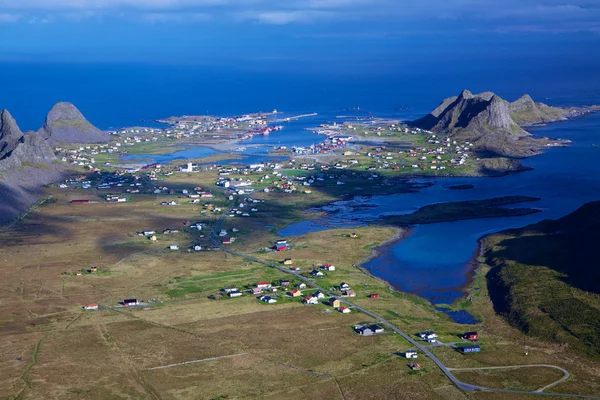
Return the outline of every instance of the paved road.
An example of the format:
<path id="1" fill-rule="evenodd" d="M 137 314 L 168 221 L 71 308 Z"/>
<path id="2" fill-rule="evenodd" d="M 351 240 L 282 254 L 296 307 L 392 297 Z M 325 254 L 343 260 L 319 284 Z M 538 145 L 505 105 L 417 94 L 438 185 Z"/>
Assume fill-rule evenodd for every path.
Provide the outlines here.
<path id="1" fill-rule="evenodd" d="M 555 369 L 559 370 L 563 373 L 563 377 L 556 381 L 541 388 L 536 390 L 536 392 L 542 392 L 549 388 L 559 384 L 564 381 L 570 377 L 570 373 L 565 369 L 561 367 L 553 365 L 543 364 L 530 364 L 528 365 L 502 366 L 488 367 L 464 368 L 448 368 L 448 370 L 453 371 L 465 371 L 486 370 L 509 369 L 527 368 L 534 367 L 543 367 Z"/>
<path id="2" fill-rule="evenodd" d="M 219 231 L 223 220 L 233 207 L 223 214 L 216 223 L 213 231 L 210 236 L 211 243 L 226 252 L 264 265 L 268 267 L 277 269 L 287 274 L 292 275 L 298 279 L 305 282 L 307 285 L 319 290 L 326 295 L 337 298 L 341 302 L 375 319 L 379 324 L 387 327 L 401 336 L 431 359 L 442 371 L 448 378 L 455 385 L 460 389 L 467 392 L 478 391 L 482 391 L 502 393 L 565 397 L 592 399 L 596 399 L 600 400 L 600 396 L 590 396 L 574 394 L 568 394 L 546 393 L 543 390 L 558 384 L 570 377 L 568 371 L 556 366 L 550 365 L 542 365 L 544 366 L 558 369 L 567 374 L 562 379 L 547 386 L 532 392 L 489 388 L 470 384 L 462 382 L 453 375 L 450 368 L 446 367 L 436 356 L 423 345 L 408 334 L 400 330 L 384 318 L 341 297 L 334 294 L 318 285 L 311 279 L 305 277 L 296 272 L 272 263 L 226 248 L 216 237 L 216 232 Z M 497 368 L 513 368 L 511 367 L 494 367 Z"/>

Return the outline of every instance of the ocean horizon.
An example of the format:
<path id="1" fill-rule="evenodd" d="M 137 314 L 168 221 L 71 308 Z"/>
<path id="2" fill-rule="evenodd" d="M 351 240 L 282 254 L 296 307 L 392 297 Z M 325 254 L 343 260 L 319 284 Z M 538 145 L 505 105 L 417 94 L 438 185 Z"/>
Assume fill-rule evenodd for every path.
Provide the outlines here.
<path id="1" fill-rule="evenodd" d="M 252 112 L 278 110 L 290 112 L 343 112 L 345 108 L 359 107 L 365 111 L 396 114 L 400 110 L 405 118 L 418 117 L 430 111 L 444 98 L 456 95 L 464 88 L 473 92 L 492 91 L 508 100 L 514 100 L 528 92 L 535 100 L 554 105 L 576 106 L 594 103 L 600 104 L 600 81 L 596 69 L 580 67 L 572 73 L 559 67 L 545 69 L 525 68 L 517 63 L 490 69 L 488 65 L 466 64 L 462 67 L 455 63 L 443 68 L 406 68 L 393 73 L 345 72 L 334 74 L 327 70 L 320 71 L 268 70 L 221 68 L 194 65 L 57 63 L 3 62 L 0 66 L 0 74 L 4 77 L 1 88 L 0 109 L 8 109 L 17 121 L 22 130 L 37 130 L 43 124 L 46 114 L 56 102 L 67 101 L 75 104 L 90 121 L 101 129 L 110 129 L 147 124 L 154 120 L 174 115 L 192 114 L 237 115 Z"/>

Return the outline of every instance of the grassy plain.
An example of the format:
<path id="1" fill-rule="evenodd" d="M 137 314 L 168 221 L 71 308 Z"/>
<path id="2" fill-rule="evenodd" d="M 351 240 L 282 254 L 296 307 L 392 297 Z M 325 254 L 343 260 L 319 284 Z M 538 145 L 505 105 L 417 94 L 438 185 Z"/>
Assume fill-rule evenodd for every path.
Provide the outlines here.
<path id="1" fill-rule="evenodd" d="M 55 201 L 44 205 L 8 230 L 0 231 L 1 312 L 0 317 L 0 398 L 167 399 L 210 399 L 214 398 L 261 399 L 295 398 L 358 399 L 415 398 L 463 399 L 524 398 L 481 393 L 464 393 L 454 387 L 429 359 L 418 358 L 423 368 L 418 374 L 409 372 L 406 360 L 397 355 L 412 346 L 391 332 L 363 338 L 353 332 L 352 325 L 373 320 L 355 311 L 344 315 L 323 304 L 307 306 L 279 291 L 277 304 L 266 305 L 247 292 L 240 298 L 209 299 L 223 287 L 234 285 L 242 289 L 262 280 L 275 282 L 288 276 L 279 271 L 219 251 L 183 252 L 193 244 L 209 245 L 207 235 L 220 215 L 177 195 L 133 195 L 127 203 L 107 203 L 93 190 L 50 188 Z M 443 342 L 461 342 L 457 335 L 469 330 L 480 330 L 483 353 L 466 357 L 449 348 L 433 349 L 449 366 L 464 367 L 544 363 L 562 365 L 575 375 L 552 391 L 598 393 L 600 378 L 595 362 L 583 367 L 564 348 L 525 336 L 496 316 L 491 306 L 481 268 L 475 278 L 478 289 L 471 288 L 472 300 L 460 304 L 485 322 L 472 326 L 456 324 L 421 298 L 395 291 L 357 267 L 377 246 L 398 234 L 400 230 L 385 225 L 324 231 L 288 238 L 291 250 L 281 253 L 261 251 L 278 238 L 275 229 L 315 214 L 304 207 L 337 198 L 335 181 L 313 189 L 313 194 L 255 193 L 257 212 L 251 217 L 226 217 L 223 227 L 238 239 L 230 247 L 274 263 L 288 257 L 307 274 L 319 263 L 332 263 L 337 268 L 315 281 L 328 289 L 347 281 L 358 295 L 352 301 L 383 316 L 409 334 L 434 328 Z M 193 174 L 176 174 L 155 182 L 177 190 L 199 186 L 212 189 L 216 197 L 205 200 L 225 210 L 231 202 L 214 186 L 216 171 Z M 491 385 L 516 385 L 510 372 L 473 375 L 472 380 L 484 379 Z M 154 300 L 150 305 L 136 308 L 114 308 L 121 299 Z M 207 224 L 200 233 L 193 231 L 183 224 L 188 220 Z M 156 243 L 138 235 L 141 230 L 156 230 Z M 76 275 L 76 271 L 96 265 L 102 273 Z M 85 197 L 98 203 L 72 206 L 68 201 Z M 98 302 L 104 310 L 84 311 L 82 305 Z M 553 377 L 542 372 L 534 372 L 544 384 Z M 179 206 L 160 206 L 163 201 L 177 200 Z M 180 252 L 166 249 L 171 242 L 180 245 Z M 159 369 L 153 368 L 191 361 L 198 362 Z M 169 235 L 160 233 L 167 228 L 181 232 Z M 369 293 L 380 293 L 380 299 L 368 299 Z M 522 355 L 524 346 L 529 346 L 529 356 Z M 349 238 L 350 232 L 356 232 L 359 238 Z M 518 382 L 525 388 L 531 382 Z"/>

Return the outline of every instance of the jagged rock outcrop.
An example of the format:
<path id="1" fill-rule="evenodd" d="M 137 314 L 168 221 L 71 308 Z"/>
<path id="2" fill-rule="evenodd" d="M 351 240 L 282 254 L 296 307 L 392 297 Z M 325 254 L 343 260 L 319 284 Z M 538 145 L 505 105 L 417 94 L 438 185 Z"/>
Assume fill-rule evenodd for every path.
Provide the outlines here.
<path id="1" fill-rule="evenodd" d="M 542 103 L 535 103 L 527 94 L 511 104 L 491 92 L 485 92 L 475 95 L 467 90 L 463 90 L 460 95 L 443 100 L 441 104 L 429 114 L 411 123 L 413 126 L 439 133 L 445 133 L 457 139 L 473 142 L 476 150 L 485 155 L 515 157 L 525 157 L 537 154 L 540 148 L 548 142 L 539 143 L 520 126 L 551 122 L 582 115 L 599 109 L 595 107 L 571 108 L 566 109 L 548 106 Z"/>
<path id="2" fill-rule="evenodd" d="M 55 143 L 103 143 L 109 141 L 109 134 L 100 130 L 91 124 L 73 104 L 66 102 L 59 102 L 49 112 L 43 125 L 39 132 Z"/>
<path id="3" fill-rule="evenodd" d="M 65 172 L 64 167 L 57 163 L 57 159 L 51 146 L 46 138 L 35 132 L 22 133 L 15 121 L 7 110 L 1 110 L 0 116 L 0 223 L 8 222 L 25 210 L 38 199 L 41 193 L 41 187 L 56 181 L 62 179 Z"/>
<path id="4" fill-rule="evenodd" d="M 23 135 L 16 123 L 16 122 L 9 112 L 6 110 L 2 110 L 0 113 L 0 160 L 13 151 L 16 146 Z"/>

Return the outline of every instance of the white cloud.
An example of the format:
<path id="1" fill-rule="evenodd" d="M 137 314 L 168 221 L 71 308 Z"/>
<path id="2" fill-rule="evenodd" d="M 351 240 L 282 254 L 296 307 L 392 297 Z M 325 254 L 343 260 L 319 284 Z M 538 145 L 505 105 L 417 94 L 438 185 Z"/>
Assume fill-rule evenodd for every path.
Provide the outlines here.
<path id="1" fill-rule="evenodd" d="M 437 23 L 453 24 L 457 30 L 481 27 L 487 28 L 491 31 L 505 30 L 507 26 L 515 26 L 534 32 L 540 32 L 549 29 L 560 31 L 583 31 L 596 32 L 600 27 L 600 0 L 594 0 L 0 0 L 0 23 L 47 22 L 63 20 L 78 21 L 94 19 L 112 18 L 116 16 L 142 22 L 162 23 L 207 20 L 212 17 L 217 20 L 277 25 L 318 23 L 325 21 L 362 21 L 375 26 L 380 23 L 418 24 L 423 27 L 436 27 Z"/>
<path id="2" fill-rule="evenodd" d="M 13 23 L 18 22 L 21 18 L 21 16 L 17 14 L 4 13 L 0 13 L 0 23 Z"/>
<path id="3" fill-rule="evenodd" d="M 199 13 L 195 12 L 191 13 L 183 13 L 151 12 L 146 13 L 142 13 L 139 17 L 140 21 L 150 23 L 186 23 L 203 22 L 208 21 L 212 19 L 212 15 L 207 13 Z"/>

